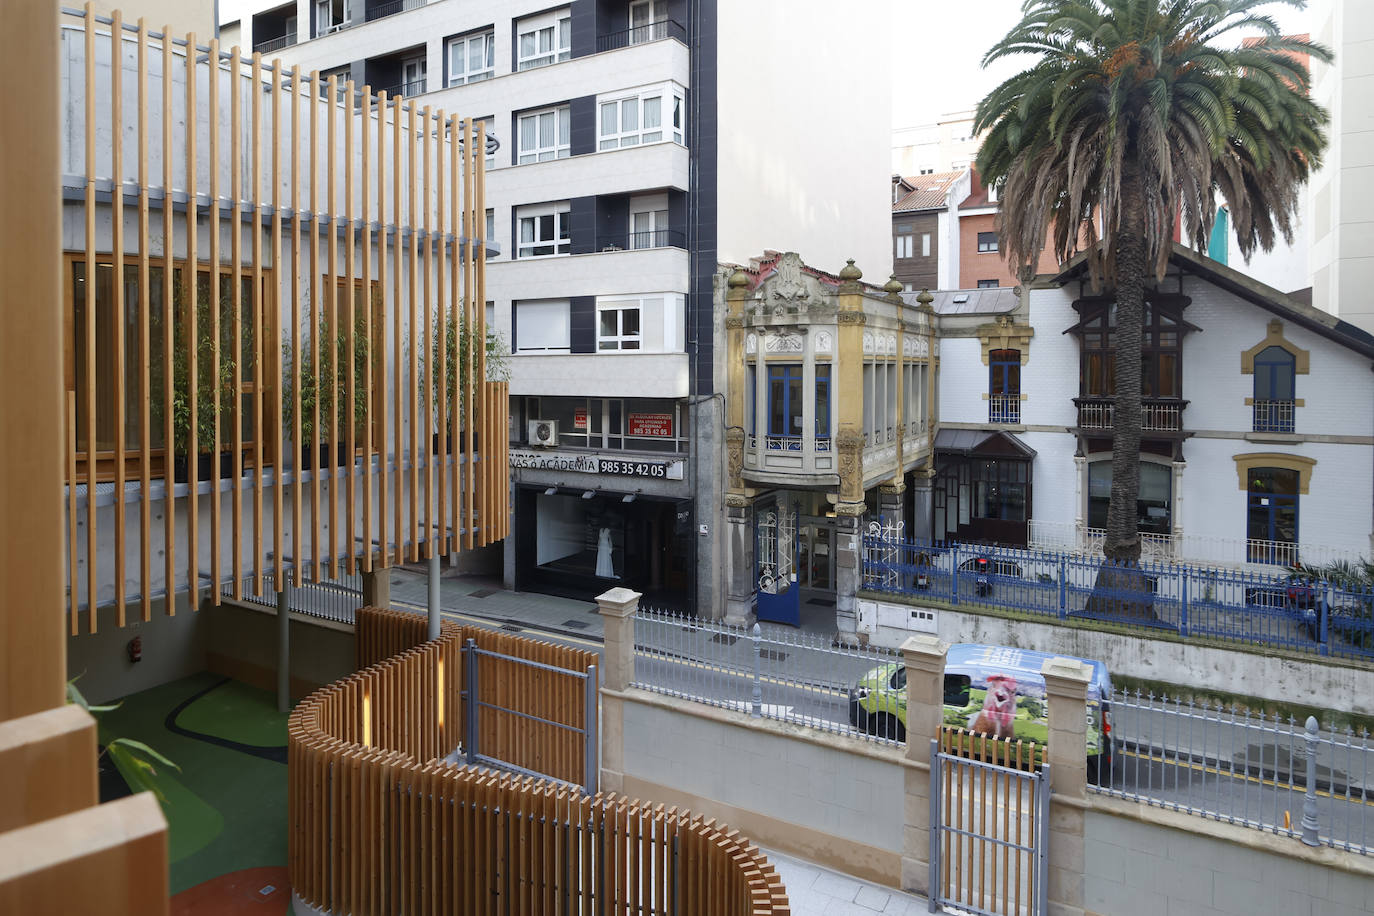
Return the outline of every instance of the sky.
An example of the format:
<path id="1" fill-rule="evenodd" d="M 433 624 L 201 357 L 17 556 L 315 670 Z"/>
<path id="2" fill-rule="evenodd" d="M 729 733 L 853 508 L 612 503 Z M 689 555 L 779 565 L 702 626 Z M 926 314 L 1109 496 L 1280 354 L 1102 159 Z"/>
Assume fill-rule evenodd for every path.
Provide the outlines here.
<path id="1" fill-rule="evenodd" d="M 982 55 L 1017 22 L 1021 8 L 1021 0 L 893 0 L 895 41 L 892 59 L 892 123 L 893 129 L 931 123 L 945 113 L 973 108 L 986 92 L 1031 61 L 1031 57 L 1010 58 L 996 63 L 986 72 L 980 67 Z M 1262 10 L 1275 18 L 1289 34 L 1309 31 L 1310 12 L 1277 4 Z"/>

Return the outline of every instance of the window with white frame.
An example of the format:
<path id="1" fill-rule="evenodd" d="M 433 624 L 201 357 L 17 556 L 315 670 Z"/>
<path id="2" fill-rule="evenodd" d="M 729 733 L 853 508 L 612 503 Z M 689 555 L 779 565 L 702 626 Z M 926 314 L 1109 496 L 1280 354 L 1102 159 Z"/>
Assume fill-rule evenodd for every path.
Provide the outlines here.
<path id="1" fill-rule="evenodd" d="M 922 233 L 921 254 L 922 257 L 929 257 L 931 248 L 931 233 Z"/>
<path id="2" fill-rule="evenodd" d="M 518 162 L 522 164 L 552 160 L 558 158 L 567 158 L 570 154 L 570 113 L 568 105 L 519 115 L 517 128 L 519 137 Z"/>
<path id="3" fill-rule="evenodd" d="M 597 347 L 599 351 L 616 351 L 639 350 L 642 344 L 642 309 L 656 307 L 661 310 L 663 300 L 634 300 L 598 302 L 597 328 L 598 332 Z"/>
<path id="4" fill-rule="evenodd" d="M 567 8 L 519 20 L 516 25 L 517 41 L 517 70 L 521 71 L 550 65 L 556 62 L 570 59 L 570 12 Z"/>
<path id="5" fill-rule="evenodd" d="M 667 205 L 667 196 L 662 194 L 632 199 L 630 203 L 629 248 L 636 249 L 663 247 L 671 244 L 668 234 L 669 224 L 669 213 Z"/>
<path id="6" fill-rule="evenodd" d="M 512 307 L 516 349 L 516 353 L 539 352 L 568 352 L 570 348 L 570 313 L 569 300 L 526 300 L 514 302 Z"/>
<path id="7" fill-rule="evenodd" d="M 488 79 L 494 77 L 494 30 L 488 29 L 478 33 L 449 39 L 447 43 L 448 77 L 448 86 L 456 86 Z"/>
<path id="8" fill-rule="evenodd" d="M 896 228 L 897 232 L 895 239 L 895 258 L 900 259 L 908 259 L 912 257 L 913 245 L 912 224 L 898 224 Z"/>
<path id="9" fill-rule="evenodd" d="M 668 140 L 683 144 L 682 89 L 674 83 L 640 90 L 633 95 L 598 101 L 599 150 L 608 150 Z"/>
<path id="10" fill-rule="evenodd" d="M 557 203 L 528 206 L 517 208 L 516 213 L 518 232 L 517 258 L 533 258 L 569 254 L 569 202 L 563 201 Z"/>

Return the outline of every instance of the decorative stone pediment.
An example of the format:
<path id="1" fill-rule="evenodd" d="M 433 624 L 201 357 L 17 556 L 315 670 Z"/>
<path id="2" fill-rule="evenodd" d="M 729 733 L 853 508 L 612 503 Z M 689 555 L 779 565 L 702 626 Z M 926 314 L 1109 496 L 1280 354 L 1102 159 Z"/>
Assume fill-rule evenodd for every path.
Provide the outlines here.
<path id="1" fill-rule="evenodd" d="M 798 305 L 803 301 L 810 298 L 810 291 L 802 270 L 802 263 L 799 255 L 794 252 L 787 252 L 780 257 L 776 265 L 774 275 L 767 281 L 769 298 L 774 303 Z"/>
<path id="2" fill-rule="evenodd" d="M 996 322 L 978 327 L 975 332 L 980 340 L 983 365 L 989 365 L 991 350 L 1019 350 L 1022 365 L 1028 363 L 1030 342 L 1035 330 L 1027 325 L 1017 325 L 1013 316 L 1008 314 L 998 315 Z"/>
<path id="3" fill-rule="evenodd" d="M 765 336 L 764 341 L 764 352 L 774 354 L 799 353 L 804 352 L 804 339 L 800 334 L 778 333 Z"/>
<path id="4" fill-rule="evenodd" d="M 1254 358 L 1261 352 L 1271 346 L 1276 346 L 1294 355 L 1295 374 L 1310 374 L 1310 352 L 1300 348 L 1286 339 L 1283 333 L 1283 322 L 1276 318 L 1268 323 L 1266 338 L 1241 354 L 1242 374 L 1254 374 Z"/>

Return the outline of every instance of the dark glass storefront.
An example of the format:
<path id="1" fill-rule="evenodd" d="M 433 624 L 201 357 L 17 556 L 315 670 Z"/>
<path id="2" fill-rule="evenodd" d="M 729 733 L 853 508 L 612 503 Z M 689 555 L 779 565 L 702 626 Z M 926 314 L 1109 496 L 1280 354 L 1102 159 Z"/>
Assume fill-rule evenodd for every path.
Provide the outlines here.
<path id="1" fill-rule="evenodd" d="M 515 589 L 590 600 L 613 587 L 626 587 L 642 593 L 644 606 L 687 610 L 694 606 L 693 515 L 691 502 L 636 494 L 628 503 L 620 492 L 522 486 L 516 490 L 515 525 Z"/>

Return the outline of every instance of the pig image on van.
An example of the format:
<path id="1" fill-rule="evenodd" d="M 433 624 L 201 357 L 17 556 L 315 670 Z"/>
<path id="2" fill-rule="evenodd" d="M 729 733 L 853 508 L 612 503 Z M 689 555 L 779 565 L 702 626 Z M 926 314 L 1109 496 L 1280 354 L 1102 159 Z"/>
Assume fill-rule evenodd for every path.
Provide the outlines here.
<path id="1" fill-rule="evenodd" d="M 1031 650 L 976 644 L 958 644 L 948 647 L 943 688 L 942 723 L 994 738 L 1009 738 L 1043 745 L 1048 739 L 1048 712 L 1042 666 L 1052 655 Z M 873 667 L 849 691 L 849 717 L 851 724 L 870 733 L 904 742 L 907 714 L 906 668 L 898 662 Z M 1112 758 L 1110 709 L 1111 683 L 1105 664 L 1095 660 L 1077 659 L 1093 669 L 1087 692 L 1086 754 L 1089 778 L 1097 782 L 1109 772 Z"/>

